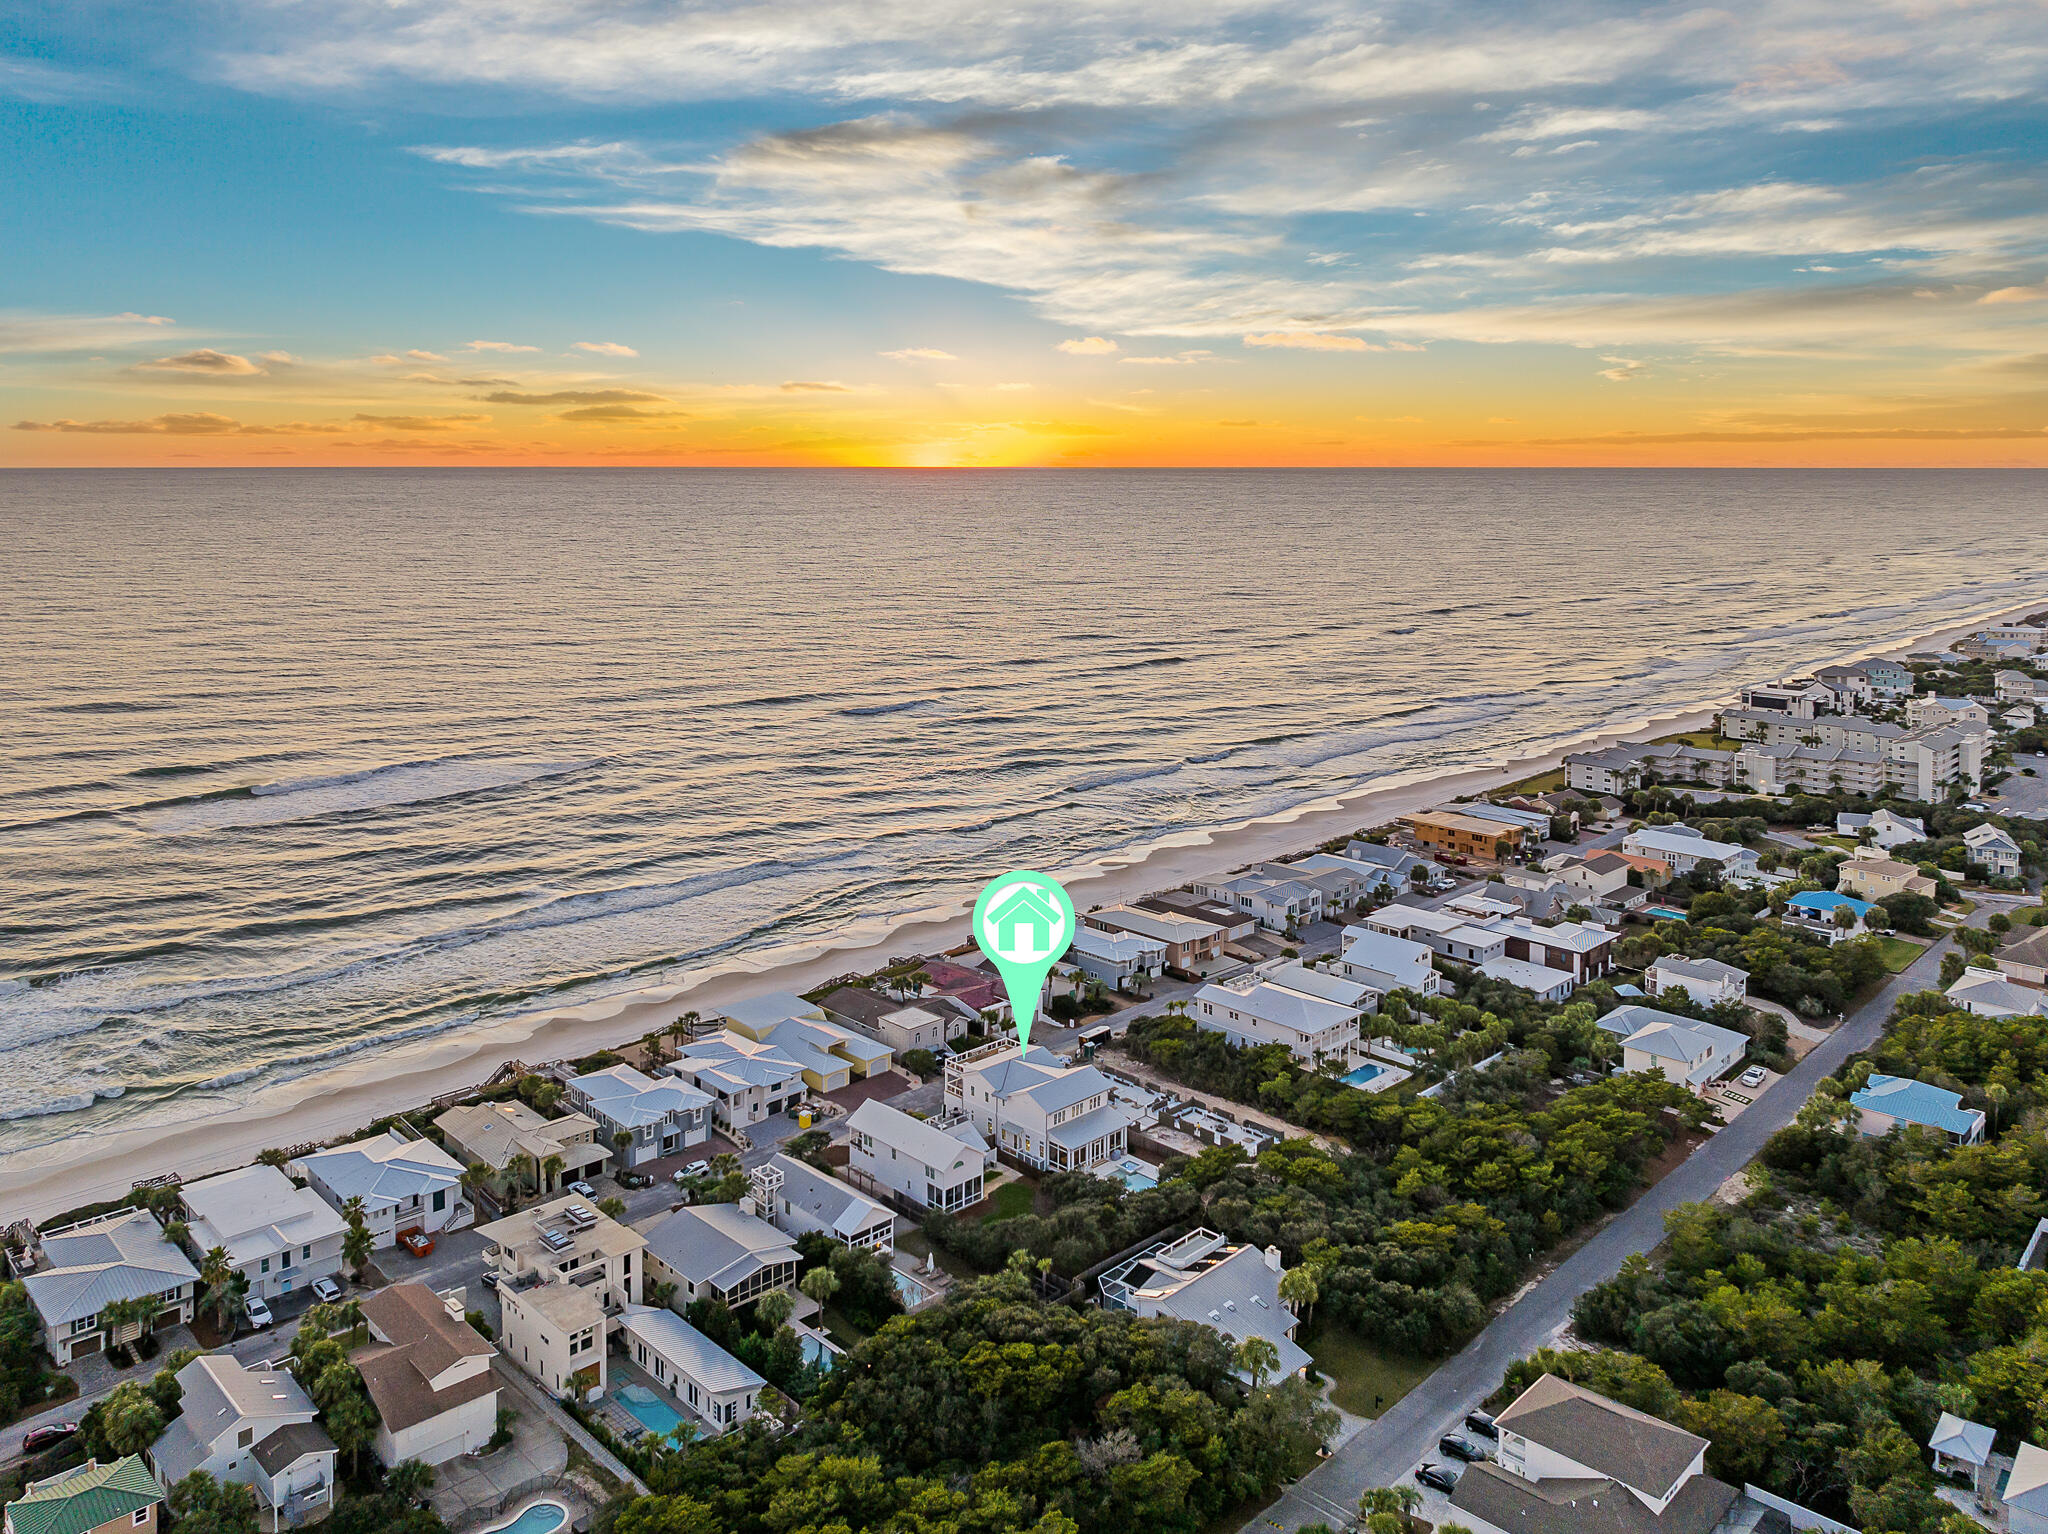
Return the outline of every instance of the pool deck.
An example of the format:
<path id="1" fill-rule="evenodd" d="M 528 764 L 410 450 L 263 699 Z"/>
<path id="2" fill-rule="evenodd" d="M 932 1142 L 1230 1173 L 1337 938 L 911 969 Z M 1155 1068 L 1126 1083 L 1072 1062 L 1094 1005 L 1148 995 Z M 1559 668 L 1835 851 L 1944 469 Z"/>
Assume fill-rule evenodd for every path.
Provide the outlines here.
<path id="1" fill-rule="evenodd" d="M 501 1402 L 518 1410 L 511 1443 L 489 1456 L 473 1459 L 463 1455 L 436 1467 L 436 1481 L 431 1497 L 433 1508 L 452 1529 L 490 1523 L 508 1494 L 538 1480 L 561 1476 L 568 1466 L 567 1442 L 551 1421 L 510 1390 L 501 1392 Z"/>

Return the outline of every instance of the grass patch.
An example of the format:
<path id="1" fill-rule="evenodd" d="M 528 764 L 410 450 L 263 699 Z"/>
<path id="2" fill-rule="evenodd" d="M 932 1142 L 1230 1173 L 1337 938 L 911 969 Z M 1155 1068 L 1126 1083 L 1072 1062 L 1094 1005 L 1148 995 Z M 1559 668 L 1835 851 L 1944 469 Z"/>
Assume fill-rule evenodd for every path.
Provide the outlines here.
<path id="1" fill-rule="evenodd" d="M 1684 744 L 1703 749 L 1734 751 L 1742 749 L 1748 742 L 1734 740 L 1720 736 L 1710 729 L 1671 734 L 1657 738 L 1652 744 Z"/>
<path id="2" fill-rule="evenodd" d="M 970 1281 L 982 1276 L 981 1271 L 957 1255 L 943 1248 L 937 1248 L 919 1230 L 912 1230 L 897 1237 L 895 1245 L 898 1252 L 915 1258 L 920 1269 L 927 1258 L 935 1255 L 938 1267 L 959 1281 Z"/>
<path id="3" fill-rule="evenodd" d="M 835 1307 L 828 1305 L 817 1322 L 832 1340 L 849 1353 L 867 1340 L 870 1334 L 854 1325 Z"/>
<path id="4" fill-rule="evenodd" d="M 1534 775 L 1507 786 L 1498 792 L 1528 794 L 1560 791 L 1568 786 L 1567 769 L 1561 767 Z"/>
<path id="5" fill-rule="evenodd" d="M 1365 1417 L 1377 1417 L 1433 1372 L 1438 1362 L 1388 1353 L 1340 1326 L 1318 1323 L 1311 1335 L 1298 1339 L 1314 1360 L 1317 1370 L 1331 1378 L 1330 1400 L 1348 1412 Z"/>
<path id="6" fill-rule="evenodd" d="M 1892 936 L 1879 936 L 1874 938 L 1881 959 L 1889 973 L 1896 975 L 1904 971 L 1926 951 L 1923 945 Z"/>
<path id="7" fill-rule="evenodd" d="M 982 1223 L 988 1225 L 1032 1212 L 1037 1189 L 1031 1184 L 1020 1179 L 1003 1184 L 991 1196 L 993 1207 L 983 1218 Z"/>

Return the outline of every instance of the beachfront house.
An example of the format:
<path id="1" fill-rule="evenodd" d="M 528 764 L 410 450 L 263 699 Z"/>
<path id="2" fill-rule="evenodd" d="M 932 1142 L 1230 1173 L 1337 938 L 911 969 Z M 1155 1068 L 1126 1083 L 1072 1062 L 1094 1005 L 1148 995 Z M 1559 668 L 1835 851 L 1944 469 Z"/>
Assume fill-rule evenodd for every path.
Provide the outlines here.
<path id="1" fill-rule="evenodd" d="M 1189 885 L 1195 894 L 1252 916 L 1266 930 L 1284 934 L 1321 919 L 1325 895 L 1322 889 L 1291 876 L 1291 871 L 1278 875 L 1261 870 L 1217 879 L 1197 879 Z"/>
<path id="2" fill-rule="evenodd" d="M 1695 960 L 1669 955 L 1657 958 L 1645 972 L 1644 989 L 1652 997 L 1673 989 L 1682 990 L 1695 1004 L 1710 1007 L 1725 1001 L 1741 1001 L 1747 998 L 1748 973 L 1740 968 L 1712 959 Z"/>
<path id="3" fill-rule="evenodd" d="M 671 1310 L 637 1305 L 626 1312 L 622 1328 L 626 1350 L 632 1361 L 672 1395 L 711 1436 L 720 1436 L 752 1417 L 767 1381 Z"/>
<path id="4" fill-rule="evenodd" d="M 1758 865 L 1756 853 L 1740 845 L 1713 841 L 1702 834 L 1679 825 L 1648 827 L 1628 833 L 1620 848 L 1625 855 L 1650 860 L 1662 866 L 1674 877 L 1689 875 L 1703 863 L 1716 863 L 1724 876 L 1749 876 L 1756 872 Z"/>
<path id="5" fill-rule="evenodd" d="M 851 1247 L 889 1252 L 894 1248 L 896 1218 L 893 1212 L 841 1181 L 798 1159 L 778 1153 L 750 1175 L 751 1196 L 758 1212 L 791 1239 L 816 1231 Z"/>
<path id="6" fill-rule="evenodd" d="M 26 1257 L 27 1269 L 16 1273 L 40 1322 L 42 1347 L 59 1366 L 136 1339 L 145 1323 L 127 1317 L 128 1307 L 144 1300 L 157 1306 L 147 1325 L 153 1331 L 192 1321 L 198 1271 L 147 1210 L 123 1209 L 38 1234 Z"/>
<path id="7" fill-rule="evenodd" d="M 981 1131 L 963 1117 L 944 1125 L 917 1118 L 872 1099 L 859 1105 L 850 1117 L 850 1176 L 863 1186 L 891 1193 L 915 1208 L 954 1213 L 982 1200 L 985 1173 L 995 1158 Z"/>
<path id="8" fill-rule="evenodd" d="M 802 1067 L 806 1085 L 821 1095 L 888 1069 L 894 1057 L 889 1045 L 831 1021 L 823 1007 L 791 992 L 774 992 L 729 1005 L 722 1016 L 727 1030 L 749 1040 L 779 1048 Z"/>
<path id="9" fill-rule="evenodd" d="M 749 1303 L 770 1290 L 794 1288 L 800 1259 L 791 1237 L 759 1217 L 729 1203 L 683 1207 L 662 1218 L 644 1232 L 649 1280 L 675 1284 L 674 1304 L 681 1308 L 697 1300 L 716 1299 L 730 1308 Z"/>
<path id="10" fill-rule="evenodd" d="M 1982 865 L 1994 879 L 2018 879 L 2023 851 L 2017 841 L 2001 827 L 1985 822 L 1963 832 L 1967 861 Z"/>
<path id="11" fill-rule="evenodd" d="M 1944 1133 L 1952 1144 L 1974 1144 L 1982 1142 L 1986 1120 L 1983 1111 L 1963 1108 L 1959 1094 L 1909 1078 L 1873 1073 L 1863 1088 L 1851 1094 L 1850 1102 L 1859 1112 L 1859 1133 L 1879 1138 L 1897 1128 L 1928 1128 Z"/>
<path id="12" fill-rule="evenodd" d="M 448 1109 L 433 1121 L 452 1153 L 466 1163 L 481 1163 L 493 1172 L 493 1188 L 500 1194 L 515 1185 L 533 1186 L 543 1193 L 552 1193 L 568 1182 L 585 1179 L 600 1171 L 612 1150 L 609 1128 L 600 1140 L 600 1123 L 586 1112 L 572 1112 L 550 1119 L 516 1098 Z M 573 1080 L 569 1085 L 572 1102 L 576 1099 Z M 557 1159 L 560 1169 L 550 1170 Z"/>
<path id="13" fill-rule="evenodd" d="M 1510 855 L 1522 845 L 1527 835 L 1525 827 L 1448 808 L 1402 815 L 1401 820 L 1418 843 L 1454 856 L 1497 862 Z"/>
<path id="14" fill-rule="evenodd" d="M 796 1107 L 808 1092 L 804 1065 L 774 1044 L 762 1044 L 728 1030 L 680 1047 L 677 1058 L 662 1067 L 663 1072 L 691 1084 L 711 1098 L 715 1124 L 728 1132 Z"/>
<path id="15" fill-rule="evenodd" d="M 1782 682 L 1745 686 L 1740 695 L 1740 707 L 1746 711 L 1774 713 L 1789 719 L 1812 719 L 1822 714 L 1841 711 L 1837 690 L 1827 684 L 1821 676 L 1796 678 Z"/>
<path id="16" fill-rule="evenodd" d="M 1118 905 L 1090 911 L 1081 918 L 1081 925 L 1109 932 L 1127 932 L 1164 943 L 1166 966 L 1198 974 L 1221 959 L 1225 930 L 1217 924 L 1177 912 L 1146 909 L 1130 905 Z"/>
<path id="17" fill-rule="evenodd" d="M 291 1166 L 336 1210 L 346 1213 L 349 1199 L 361 1199 L 363 1217 L 378 1250 L 394 1246 L 401 1235 L 463 1228 L 473 1223 L 475 1211 L 460 1186 L 464 1167 L 429 1139 L 409 1139 L 396 1130 L 305 1155 Z"/>
<path id="18" fill-rule="evenodd" d="M 1255 1337 L 1272 1345 L 1278 1356 L 1277 1379 L 1299 1374 L 1313 1361 L 1295 1339 L 1297 1319 L 1291 1306 L 1280 1298 L 1279 1287 L 1284 1271 L 1277 1246 L 1229 1245 L 1222 1235 L 1207 1229 L 1198 1229 L 1173 1240 L 1156 1244 L 1107 1272 L 1098 1283 L 1102 1306 L 1148 1317 L 1164 1316 L 1205 1326 L 1221 1334 L 1234 1348 Z"/>
<path id="19" fill-rule="evenodd" d="M 492 1364 L 499 1350 L 468 1324 L 458 1290 L 448 1300 L 418 1283 L 395 1283 L 365 1298 L 360 1305 L 371 1339 L 349 1355 L 380 1418 L 371 1446 L 376 1459 L 388 1468 L 412 1459 L 433 1466 L 482 1449 L 495 1434 L 500 1385 Z"/>
<path id="20" fill-rule="evenodd" d="M 1065 959 L 1091 978 L 1121 990 L 1141 981 L 1160 978 L 1167 961 L 1167 945 L 1163 940 L 1128 931 L 1108 931 L 1082 924 L 1077 929 Z"/>
<path id="21" fill-rule="evenodd" d="M 306 1287 L 319 1278 L 338 1276 L 343 1267 L 342 1244 L 348 1226 L 340 1213 L 308 1188 L 299 1187 L 279 1168 L 258 1164 L 182 1186 L 180 1193 L 192 1248 L 202 1253 L 225 1248 L 230 1265 L 247 1280 L 249 1296 L 267 1301 Z"/>
<path id="22" fill-rule="evenodd" d="M 163 1527 L 162 1516 L 167 1489 L 141 1455 L 131 1455 L 103 1465 L 93 1460 L 24 1484 L 18 1497 L 0 1511 L 0 1534 L 155 1534 Z"/>
<path id="23" fill-rule="evenodd" d="M 681 1152 L 710 1138 L 711 1095 L 675 1075 L 651 1077 L 631 1066 L 622 1064 L 575 1077 L 567 1083 L 569 1100 L 579 1111 L 577 1116 L 597 1127 L 602 1149 L 616 1155 L 623 1166 L 630 1168 Z"/>
<path id="24" fill-rule="evenodd" d="M 1333 966 L 1336 973 L 1382 996 L 1401 989 L 1423 996 L 1441 994 L 1442 981 L 1433 968 L 1434 951 L 1426 944 L 1399 937 L 1362 924 L 1344 927 L 1338 957 Z"/>
<path id="25" fill-rule="evenodd" d="M 1347 845 L 1343 856 L 1345 860 L 1381 871 L 1378 885 L 1384 892 L 1398 894 L 1420 886 L 1439 886 L 1449 879 L 1447 871 L 1434 861 L 1383 843 L 1354 838 Z M 1373 889 L 1373 882 L 1368 876 L 1367 890 Z"/>
<path id="26" fill-rule="evenodd" d="M 642 1255 L 648 1244 L 640 1234 L 573 1196 L 531 1207 L 478 1228 L 485 1241 L 484 1258 L 495 1276 L 502 1317 L 502 1355 L 558 1397 L 601 1395 L 606 1386 L 606 1338 L 627 1306 L 639 1304 L 652 1264 Z"/>
<path id="27" fill-rule="evenodd" d="M 1022 1051 L 1006 1040 L 948 1059 L 945 1074 L 946 1107 L 961 1113 L 1003 1153 L 1032 1169 L 1091 1171 L 1126 1155 L 1131 1114 L 1112 1100 L 1112 1082 L 1093 1065 L 1071 1066 L 1039 1045 Z"/>
<path id="28" fill-rule="evenodd" d="M 944 997 L 929 1004 L 910 1002 L 875 987 L 841 986 L 823 998 L 821 1005 L 834 1020 L 878 1040 L 898 1056 L 916 1048 L 941 1053 L 950 1040 L 966 1033 L 970 1020 Z"/>
<path id="29" fill-rule="evenodd" d="M 337 1492 L 337 1447 L 316 1420 L 316 1406 L 293 1376 L 282 1369 L 250 1368 L 224 1353 L 195 1357 L 177 1372 L 180 1412 L 150 1449 L 149 1456 L 159 1477 L 171 1487 L 198 1470 L 218 1481 L 245 1484 L 256 1493 L 262 1527 L 297 1523 L 332 1507 Z"/>
<path id="30" fill-rule="evenodd" d="M 1307 968 L 1294 960 L 1261 966 L 1242 976 L 1206 985 L 1197 992 L 1188 1016 L 1203 1030 L 1221 1033 L 1231 1043 L 1244 1048 L 1273 1043 L 1284 1044 L 1297 1061 L 1312 1068 L 1326 1058 L 1349 1059 L 1360 1039 L 1360 1020 L 1376 1006 L 1371 988 L 1340 975 Z"/>

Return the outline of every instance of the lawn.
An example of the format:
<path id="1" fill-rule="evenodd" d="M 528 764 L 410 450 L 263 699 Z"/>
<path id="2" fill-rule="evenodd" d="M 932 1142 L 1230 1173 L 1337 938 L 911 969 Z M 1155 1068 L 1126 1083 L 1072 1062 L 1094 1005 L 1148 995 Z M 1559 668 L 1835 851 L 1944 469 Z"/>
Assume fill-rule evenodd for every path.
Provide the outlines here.
<path id="1" fill-rule="evenodd" d="M 1886 969 L 1894 975 L 1901 973 L 1926 951 L 1924 945 L 1889 936 L 1878 936 L 1874 940 Z"/>
<path id="2" fill-rule="evenodd" d="M 1298 1339 L 1314 1360 L 1318 1370 L 1332 1379 L 1330 1398 L 1340 1407 L 1358 1416 L 1376 1417 L 1434 1371 L 1437 1362 L 1388 1353 L 1340 1326 L 1318 1324 L 1311 1333 Z"/>
<path id="3" fill-rule="evenodd" d="M 1529 777 L 1507 786 L 1501 792 L 1528 794 L 1559 791 L 1567 788 L 1567 771 L 1561 767 L 1556 769 Z"/>
<path id="4" fill-rule="evenodd" d="M 993 1206 L 992 1211 L 983 1217 L 983 1224 L 991 1224 L 1032 1212 L 1036 1191 L 1034 1185 L 1021 1179 L 1003 1184 L 991 1195 Z"/>
<path id="5" fill-rule="evenodd" d="M 1704 749 L 1732 751 L 1739 750 L 1747 743 L 1719 736 L 1711 730 L 1678 733 L 1657 738 L 1652 744 L 1685 744 Z"/>

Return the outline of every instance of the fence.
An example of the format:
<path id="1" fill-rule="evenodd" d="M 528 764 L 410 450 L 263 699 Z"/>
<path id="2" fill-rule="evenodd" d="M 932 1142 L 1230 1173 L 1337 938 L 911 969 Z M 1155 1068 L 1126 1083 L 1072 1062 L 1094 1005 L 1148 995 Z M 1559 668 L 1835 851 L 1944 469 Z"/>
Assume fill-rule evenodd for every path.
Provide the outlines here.
<path id="1" fill-rule="evenodd" d="M 502 1494 L 493 1505 L 467 1509 L 448 1525 L 452 1534 L 467 1534 L 499 1519 L 523 1501 L 543 1493 L 552 1492 L 574 1498 L 576 1502 L 601 1506 L 607 1499 L 601 1488 L 591 1486 L 570 1476 L 544 1474 L 529 1478 Z M 588 1525 L 579 1517 L 572 1526 L 579 1529 Z"/>
<path id="2" fill-rule="evenodd" d="M 1796 1531 L 1816 1531 L 1820 1534 L 1861 1534 L 1854 1527 L 1836 1521 L 1752 1484 L 1745 1484 L 1743 1493 L 1751 1499 L 1786 1516 Z"/>

